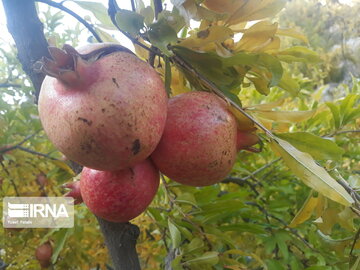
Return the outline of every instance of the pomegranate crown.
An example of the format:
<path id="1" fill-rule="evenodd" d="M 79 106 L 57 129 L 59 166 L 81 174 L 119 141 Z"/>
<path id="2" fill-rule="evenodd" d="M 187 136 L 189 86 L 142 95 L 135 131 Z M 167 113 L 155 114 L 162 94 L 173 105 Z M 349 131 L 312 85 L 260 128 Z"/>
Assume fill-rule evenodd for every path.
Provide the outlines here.
<path id="1" fill-rule="evenodd" d="M 49 76 L 54 77 L 59 79 L 65 83 L 70 84 L 74 84 L 79 81 L 80 77 L 78 73 L 79 67 L 87 65 L 96 61 L 106 56 L 116 52 L 125 52 L 133 54 L 130 50 L 120 45 L 116 44 L 108 43 L 110 44 L 104 44 L 100 47 L 95 46 L 93 50 L 86 54 L 81 54 L 74 48 L 71 45 L 65 44 L 62 49 L 56 48 L 58 47 L 49 46 L 48 49 L 52 59 L 45 57 L 38 61 L 34 65 L 34 70 L 40 73 L 43 73 Z"/>

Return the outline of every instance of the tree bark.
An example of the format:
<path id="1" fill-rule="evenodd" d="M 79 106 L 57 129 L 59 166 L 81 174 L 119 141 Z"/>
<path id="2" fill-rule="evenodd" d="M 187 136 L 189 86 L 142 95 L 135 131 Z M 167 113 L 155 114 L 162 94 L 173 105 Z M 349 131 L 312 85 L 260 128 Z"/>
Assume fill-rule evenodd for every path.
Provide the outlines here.
<path id="1" fill-rule="evenodd" d="M 38 97 L 43 79 L 46 76 L 33 70 L 33 64 L 44 56 L 50 58 L 48 50 L 48 44 L 44 35 L 43 26 L 38 17 L 35 5 L 34 0 L 3 0 L 3 3 L 7 19 L 7 23 L 8 29 L 15 41 L 18 52 L 18 58 L 25 72 L 29 77 L 33 84 L 35 91 L 35 96 L 36 102 Z M 139 235 L 139 228 L 135 225 L 128 223 L 114 223 L 98 218 L 101 230 L 104 235 L 105 241 L 114 265 L 115 270 L 139 270 L 140 266 L 138 256 L 136 252 L 136 241 Z M 79 168 L 77 164 L 73 164 L 77 169 L 78 174 Z"/>
<path id="2" fill-rule="evenodd" d="M 18 58 L 25 72 L 30 78 L 33 84 L 35 91 L 35 100 L 36 104 L 40 92 L 41 84 L 45 76 L 44 74 L 38 73 L 33 70 L 33 64 L 44 56 L 50 57 L 48 50 L 47 51 L 48 44 L 44 35 L 43 26 L 38 17 L 34 1 L 28 0 L 3 0 L 3 4 L 7 19 L 7 26 L 9 31 L 13 37 L 18 51 Z"/>

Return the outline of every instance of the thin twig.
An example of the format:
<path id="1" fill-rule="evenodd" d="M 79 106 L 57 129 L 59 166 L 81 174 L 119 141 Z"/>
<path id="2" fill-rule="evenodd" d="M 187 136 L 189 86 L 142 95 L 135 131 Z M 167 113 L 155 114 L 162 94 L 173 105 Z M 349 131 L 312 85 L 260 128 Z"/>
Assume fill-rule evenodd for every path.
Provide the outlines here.
<path id="1" fill-rule="evenodd" d="M 136 8 L 134 0 L 131 0 L 131 5 L 133 13 L 134 12 L 136 11 Z"/>
<path id="2" fill-rule="evenodd" d="M 278 158 L 268 163 L 251 173 L 247 176 L 242 178 L 234 177 L 229 177 L 222 181 L 222 183 L 230 183 L 242 184 L 248 180 L 249 179 L 250 179 L 257 174 L 271 166 L 275 163 L 282 159 L 280 158 Z"/>
<path id="3" fill-rule="evenodd" d="M 163 10 L 162 4 L 162 0 L 153 0 L 154 5 L 155 19 L 158 19 L 159 12 L 160 14 Z"/>
<path id="4" fill-rule="evenodd" d="M 40 2 L 59 9 L 67 13 L 72 16 L 85 26 L 93 35 L 98 42 L 103 42 L 99 35 L 96 32 L 91 24 L 90 24 L 85 20 L 77 14 L 71 10 L 62 5 L 62 1 L 61 3 L 57 3 L 53 1 L 47 0 L 35 0 L 36 2 Z"/>
<path id="5" fill-rule="evenodd" d="M 285 228 L 299 239 L 309 248 L 313 251 L 316 251 L 305 238 L 300 235 L 297 230 L 293 228 L 289 228 L 287 223 L 283 220 L 271 214 L 263 207 L 256 203 L 250 202 L 246 202 L 247 205 L 255 206 L 256 207 L 268 217 L 272 218 L 276 220 L 282 224 Z"/>
<path id="6" fill-rule="evenodd" d="M 26 138 L 12 146 L 6 147 L 0 150 L 0 154 L 2 154 L 8 152 L 17 148 L 24 143 L 33 137 L 41 131 L 37 131 L 37 132 L 26 137 Z"/>
<path id="7" fill-rule="evenodd" d="M 37 155 L 43 157 L 53 160 L 59 160 L 59 159 L 52 157 L 46 154 L 35 151 L 21 146 L 17 146 L 16 149 L 23 150 L 21 151 L 27 152 L 31 154 Z"/>
<path id="8" fill-rule="evenodd" d="M 359 238 L 360 234 L 360 228 L 359 228 L 354 238 L 354 240 L 352 244 L 350 252 L 350 256 L 351 256 L 355 247 L 356 243 Z"/>
<path id="9" fill-rule="evenodd" d="M 339 131 L 332 134 L 335 136 L 336 135 L 350 133 L 360 133 L 360 130 L 347 130 L 343 131 Z"/>
<path id="10" fill-rule="evenodd" d="M 23 85 L 17 84 L 5 83 L 1 83 L 0 86 L 0 88 L 5 88 L 14 87 L 18 88 L 22 86 Z"/>

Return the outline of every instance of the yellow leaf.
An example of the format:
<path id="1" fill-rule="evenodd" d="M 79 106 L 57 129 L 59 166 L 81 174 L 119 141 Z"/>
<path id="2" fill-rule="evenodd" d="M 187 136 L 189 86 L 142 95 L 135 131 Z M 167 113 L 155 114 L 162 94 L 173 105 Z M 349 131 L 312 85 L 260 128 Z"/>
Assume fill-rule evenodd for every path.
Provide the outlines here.
<path id="1" fill-rule="evenodd" d="M 345 209 L 338 214 L 338 223 L 344 228 L 352 232 L 355 230 L 354 223 L 355 213 L 348 207 L 346 207 Z"/>
<path id="2" fill-rule="evenodd" d="M 58 167 L 66 171 L 70 174 L 74 176 L 75 176 L 75 174 L 73 170 L 64 162 L 59 160 L 52 160 L 51 162 Z"/>
<path id="3" fill-rule="evenodd" d="M 243 114 L 233 107 L 231 106 L 229 106 L 229 109 L 233 115 L 234 115 L 237 120 L 238 124 L 238 129 L 241 130 L 248 130 L 254 127 L 254 123 L 248 118 Z"/>
<path id="4" fill-rule="evenodd" d="M 214 25 L 206 29 L 195 33 L 190 37 L 184 40 L 180 43 L 180 45 L 185 47 L 194 49 L 195 48 L 200 48 L 210 43 L 215 42 L 222 42 L 228 39 L 233 36 L 233 31 L 227 27 L 223 26 Z"/>
<path id="5" fill-rule="evenodd" d="M 311 191 L 307 199 L 300 210 L 298 212 L 289 225 L 290 228 L 294 228 L 308 220 L 310 218 L 318 203 L 318 197 L 313 197 L 313 192 Z"/>
<path id="6" fill-rule="evenodd" d="M 286 36 L 295 38 L 301 40 L 306 43 L 308 43 L 308 41 L 307 37 L 303 34 L 293 29 L 278 29 L 276 33 L 278 35 Z"/>
<path id="7" fill-rule="evenodd" d="M 144 60 L 147 60 L 149 57 L 149 51 L 144 48 L 140 46 L 135 43 L 134 42 L 134 46 L 136 54 L 138 57 Z M 141 39 L 138 40 L 138 41 L 148 47 L 150 47 Z"/>
<path id="8" fill-rule="evenodd" d="M 278 23 L 272 23 L 268 21 L 262 21 L 255 24 L 245 31 L 243 36 L 240 40 L 235 46 L 235 51 L 243 51 L 256 52 L 260 51 L 267 46 L 274 40 L 274 36 L 276 32 L 278 27 Z"/>
<path id="9" fill-rule="evenodd" d="M 277 107 L 281 106 L 284 103 L 285 99 L 283 98 L 274 102 L 261 104 L 252 105 L 247 107 L 248 109 L 265 110 L 270 110 Z"/>
<path id="10" fill-rule="evenodd" d="M 286 0 L 250 0 L 252 1 L 246 0 L 239 0 L 236 6 L 237 8 L 225 22 L 230 25 L 237 24 L 241 22 L 258 20 L 273 16 L 281 10 L 286 4 Z"/>
<path id="11" fill-rule="evenodd" d="M 253 110 L 254 113 L 260 117 L 266 119 L 273 120 L 271 121 L 286 122 L 293 123 L 300 122 L 304 121 L 310 118 L 314 115 L 316 111 L 315 110 L 307 111 L 269 111 Z"/>
<path id="12" fill-rule="evenodd" d="M 320 194 L 318 194 L 318 203 L 315 210 L 315 218 L 317 218 L 321 217 L 324 211 L 327 206 L 327 199 L 323 196 Z"/>
<path id="13" fill-rule="evenodd" d="M 313 158 L 307 153 L 302 152 L 298 150 L 289 143 L 274 136 L 270 142 L 272 149 L 282 156 L 285 163 L 297 177 L 301 179 L 306 185 L 332 200 L 346 206 L 350 206 L 354 203 L 353 199 L 339 183 L 329 175 L 325 169 L 316 164 Z"/>

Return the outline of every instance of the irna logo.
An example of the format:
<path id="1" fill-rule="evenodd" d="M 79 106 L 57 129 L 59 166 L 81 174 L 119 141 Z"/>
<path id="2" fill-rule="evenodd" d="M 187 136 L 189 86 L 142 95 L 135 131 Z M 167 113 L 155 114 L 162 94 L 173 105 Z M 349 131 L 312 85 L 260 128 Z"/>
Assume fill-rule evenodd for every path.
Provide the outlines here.
<path id="1" fill-rule="evenodd" d="M 74 221 L 74 207 L 72 198 L 64 197 L 5 197 L 3 203 L 3 223 L 5 228 L 68 228 L 73 227 Z"/>

